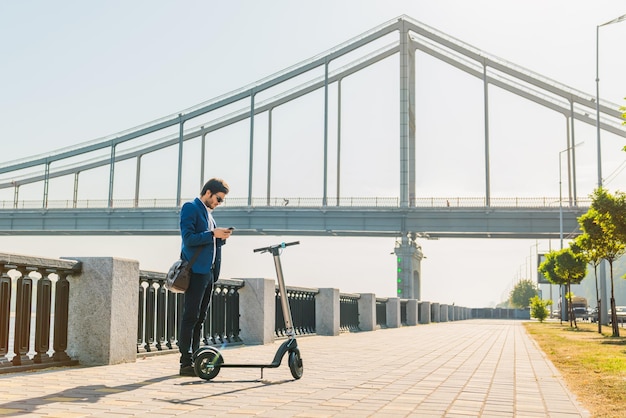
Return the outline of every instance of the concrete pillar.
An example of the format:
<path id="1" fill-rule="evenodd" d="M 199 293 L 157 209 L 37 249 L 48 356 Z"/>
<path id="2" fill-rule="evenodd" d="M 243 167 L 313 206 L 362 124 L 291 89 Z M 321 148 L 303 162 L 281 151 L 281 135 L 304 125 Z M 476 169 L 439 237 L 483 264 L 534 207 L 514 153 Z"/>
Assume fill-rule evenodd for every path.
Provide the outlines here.
<path id="1" fill-rule="evenodd" d="M 377 325 L 376 308 L 376 295 L 372 293 L 365 293 L 360 295 L 358 302 L 359 322 L 359 328 L 363 331 L 371 331 L 375 330 Z"/>
<path id="2" fill-rule="evenodd" d="M 406 299 L 420 299 L 421 295 L 421 261 L 423 258 L 421 247 L 416 241 L 414 236 L 410 237 L 406 235 L 402 237 L 401 242 L 396 244 L 394 251 L 396 255 L 397 263 L 398 278 L 397 285 L 398 295 Z"/>
<path id="3" fill-rule="evenodd" d="M 429 324 L 431 321 L 431 313 L 430 302 L 426 301 L 420 301 L 419 304 L 419 322 L 422 324 Z"/>
<path id="4" fill-rule="evenodd" d="M 336 336 L 340 334 L 340 293 L 339 289 L 329 288 L 320 288 L 315 300 L 316 330 L 317 335 Z M 360 304 L 359 306 L 359 313 L 360 311 Z"/>
<path id="5" fill-rule="evenodd" d="M 67 352 L 70 357 L 78 359 L 81 365 L 103 365 L 135 362 L 137 349 L 138 308 L 139 286 L 139 261 L 107 257 L 64 257 L 82 262 L 82 271 L 80 275 L 67 277 L 70 283 L 70 290 L 68 328 L 68 345 Z"/>
<path id="6" fill-rule="evenodd" d="M 400 302 L 400 298 L 388 298 L 386 306 L 387 326 L 389 328 L 397 328 L 401 326 L 401 317 L 400 308 L 401 310 Z"/>
<path id="7" fill-rule="evenodd" d="M 448 305 L 446 304 L 441 304 L 440 307 L 440 321 L 443 322 L 447 322 L 448 320 Z"/>
<path id="8" fill-rule="evenodd" d="M 413 326 L 418 324 L 418 301 L 415 299 L 409 299 L 407 302 L 406 306 L 407 318 L 407 325 L 409 326 Z"/>
<path id="9" fill-rule="evenodd" d="M 244 280 L 245 284 L 239 291 L 240 327 L 241 327 L 240 336 L 243 342 L 247 344 L 265 344 L 273 342 L 275 338 L 275 332 L 276 322 L 275 315 L 276 304 L 275 279 L 249 278 Z"/>
<path id="10" fill-rule="evenodd" d="M 437 302 L 435 302 L 431 304 L 431 321 L 436 323 L 440 322 L 440 304 Z"/>
<path id="11" fill-rule="evenodd" d="M 448 319 L 449 321 L 453 321 L 457 320 L 454 313 L 455 309 L 455 306 L 453 305 L 448 305 Z"/>

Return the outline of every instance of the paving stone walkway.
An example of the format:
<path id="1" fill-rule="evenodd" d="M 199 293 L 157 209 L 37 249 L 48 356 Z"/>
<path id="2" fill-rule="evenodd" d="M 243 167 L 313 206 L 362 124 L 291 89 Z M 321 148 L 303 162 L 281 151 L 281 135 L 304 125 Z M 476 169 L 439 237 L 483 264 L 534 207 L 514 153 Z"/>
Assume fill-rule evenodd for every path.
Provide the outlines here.
<path id="1" fill-rule="evenodd" d="M 171 354 L 142 358 L 133 363 L 95 367 L 79 367 L 0 375 L 0 416 L 83 417 L 165 417 L 183 415 L 187 417 L 431 417 L 589 417 L 588 413 L 568 390 L 558 372 L 526 333 L 520 320 L 469 320 L 339 335 L 335 337 L 309 336 L 297 338 L 304 363 L 304 374 L 300 380 L 293 380 L 285 358 L 280 368 L 260 370 L 251 368 L 223 368 L 215 379 L 207 381 L 198 378 L 178 376 L 178 354 Z M 222 352 L 226 363 L 270 363 L 279 344 L 225 348 Z"/>

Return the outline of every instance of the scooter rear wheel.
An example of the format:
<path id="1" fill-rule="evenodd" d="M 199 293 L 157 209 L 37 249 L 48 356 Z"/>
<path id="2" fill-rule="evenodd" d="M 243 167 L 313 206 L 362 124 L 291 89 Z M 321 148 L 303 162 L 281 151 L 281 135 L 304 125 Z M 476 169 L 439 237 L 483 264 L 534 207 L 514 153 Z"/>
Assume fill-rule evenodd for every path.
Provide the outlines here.
<path id="1" fill-rule="evenodd" d="M 200 353 L 195 357 L 194 368 L 197 376 L 206 380 L 210 380 L 216 377 L 219 373 L 221 364 L 223 364 L 223 358 L 218 350 L 207 350 Z"/>
<path id="2" fill-rule="evenodd" d="M 288 360 L 288 364 L 292 375 L 295 379 L 300 379 L 303 374 L 303 363 L 298 349 L 289 352 Z"/>

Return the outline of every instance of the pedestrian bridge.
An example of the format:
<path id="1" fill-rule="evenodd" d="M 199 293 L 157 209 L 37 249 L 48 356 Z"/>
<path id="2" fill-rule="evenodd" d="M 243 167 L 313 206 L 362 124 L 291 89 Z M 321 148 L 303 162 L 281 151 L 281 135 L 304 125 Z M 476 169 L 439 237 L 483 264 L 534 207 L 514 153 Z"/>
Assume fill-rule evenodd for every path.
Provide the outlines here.
<path id="1" fill-rule="evenodd" d="M 613 136 L 626 139 L 626 131 L 618 105 L 604 101 L 596 102 L 596 97 L 489 54 L 407 16 L 400 16 L 321 54 L 257 82 L 172 115 L 121 132 L 42 155 L 0 163 L 0 234 L 22 235 L 77 234 L 176 234 L 178 229 L 178 209 L 184 200 L 196 196 L 201 184 L 215 174 L 239 185 L 220 209 L 220 223 L 236 226 L 239 234 L 376 236 L 467 237 L 550 238 L 577 233 L 576 217 L 585 212 L 588 203 L 578 198 L 575 135 L 582 127 L 594 127 Z M 467 159 L 473 172 L 483 172 L 484 190 L 476 197 L 426 197 L 418 195 L 418 167 L 425 159 L 441 159 L 442 155 L 428 155 L 423 146 L 431 138 L 421 138 L 416 127 L 419 121 L 417 83 L 421 79 L 417 59 L 434 59 L 465 74 L 471 81 L 482 83 L 483 121 L 482 158 Z M 508 196 L 496 196 L 491 189 L 493 181 L 489 110 L 489 96 L 494 87 L 553 114 L 562 115 L 565 129 L 556 149 L 566 148 L 567 174 L 564 178 L 564 198 L 515 198 L 515 191 L 507 187 Z M 366 145 L 361 136 L 349 129 L 344 114 L 360 105 L 361 98 L 353 96 L 346 84 L 381 64 L 398 63 L 391 72 L 381 72 L 397 100 L 384 104 L 398 113 L 389 125 L 371 119 L 370 128 L 385 132 L 372 144 Z M 304 120 L 320 129 L 290 131 L 285 114 L 304 101 L 313 104 L 306 109 Z M 391 197 L 362 196 L 353 198 L 345 192 L 348 182 L 367 183 L 371 189 L 390 190 Z M 380 151 L 373 162 L 359 157 L 367 147 Z M 211 157 L 216 152 L 228 156 L 226 163 Z M 529 167 L 546 169 L 534 161 L 526 161 Z M 377 104 L 378 97 L 369 95 L 370 105 Z M 457 166 L 457 176 L 463 176 L 467 170 Z M 508 166 L 499 178 L 510 176 Z"/>

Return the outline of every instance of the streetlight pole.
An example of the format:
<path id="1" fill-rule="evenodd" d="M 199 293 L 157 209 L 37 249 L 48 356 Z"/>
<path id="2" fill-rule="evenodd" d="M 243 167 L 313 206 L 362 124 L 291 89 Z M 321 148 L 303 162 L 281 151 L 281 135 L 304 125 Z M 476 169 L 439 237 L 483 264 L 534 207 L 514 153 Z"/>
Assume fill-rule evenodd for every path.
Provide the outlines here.
<path id="1" fill-rule="evenodd" d="M 626 14 L 605 23 L 596 26 L 596 123 L 597 145 L 597 184 L 599 189 L 603 186 L 601 163 L 600 118 L 599 67 L 599 31 L 600 27 L 606 26 L 614 23 L 618 23 L 626 20 Z M 602 261 L 600 264 L 600 282 L 601 292 L 600 301 L 607 300 L 606 269 L 606 262 Z M 598 323 L 608 324 L 608 307 L 603 305 L 602 310 L 598 309 Z"/>
<path id="2" fill-rule="evenodd" d="M 599 31 L 600 27 L 606 26 L 611 24 L 620 22 L 626 20 L 626 14 L 600 25 L 596 25 L 596 97 L 596 122 L 597 144 L 597 177 L 598 188 L 602 187 L 603 180 L 602 180 L 601 157 L 600 125 L 600 96 L 599 81 L 600 83 L 599 74 Z"/>
<path id="3" fill-rule="evenodd" d="M 600 115 L 600 106 L 599 99 L 600 101 L 599 84 L 599 28 L 604 25 L 597 25 L 596 28 L 596 95 L 596 125 L 597 147 L 597 184 L 598 188 L 602 187 L 602 179 L 601 158 L 601 154 Z"/>
<path id="4" fill-rule="evenodd" d="M 560 247 L 561 251 L 563 248 L 563 218 L 562 195 L 562 170 L 561 157 L 563 152 L 567 152 L 571 148 L 567 148 L 564 150 L 559 152 L 559 227 Z M 560 312 L 559 312 L 561 320 L 567 320 L 565 312 L 566 301 L 565 292 L 565 286 L 561 284 L 561 295 Z"/>
<path id="5" fill-rule="evenodd" d="M 536 240 L 535 244 L 531 245 L 530 248 L 529 252 L 530 262 L 529 279 L 533 281 L 533 270 L 535 275 L 539 274 L 538 273 L 538 264 L 539 266 L 538 257 L 538 240 Z M 535 250 L 535 258 L 536 262 L 533 269 L 533 254 L 532 250 L 534 246 Z M 541 290 L 538 276 L 536 276 L 537 278 L 537 287 L 540 291 Z M 543 299 L 543 294 L 541 293 L 539 298 Z"/>

